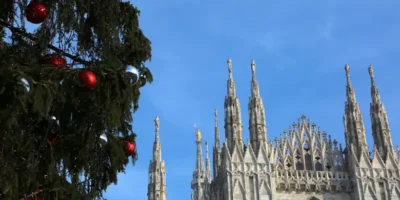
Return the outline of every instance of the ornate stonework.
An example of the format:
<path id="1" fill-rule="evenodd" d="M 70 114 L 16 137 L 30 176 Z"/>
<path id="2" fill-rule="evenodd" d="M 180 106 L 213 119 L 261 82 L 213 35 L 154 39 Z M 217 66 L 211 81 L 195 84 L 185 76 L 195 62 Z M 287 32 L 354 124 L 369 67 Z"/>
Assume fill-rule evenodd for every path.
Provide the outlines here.
<path id="1" fill-rule="evenodd" d="M 387 114 L 375 83 L 372 65 L 368 69 L 371 79 L 371 105 L 370 112 L 374 143 L 374 149 L 369 152 L 366 136 L 366 132 L 359 104 L 356 100 L 355 92 L 350 80 L 350 67 L 346 64 L 345 69 L 347 82 L 345 110 L 343 119 L 345 136 L 345 145 L 340 144 L 304 115 L 294 122 L 278 137 L 273 140 L 267 140 L 267 128 L 265 111 L 256 77 L 256 63 L 252 59 L 251 66 L 252 75 L 251 88 L 251 94 L 248 105 L 249 115 L 249 144 L 243 144 L 242 124 L 239 99 L 237 98 L 232 69 L 232 60 L 228 59 L 228 69 L 227 94 L 224 105 L 224 114 L 225 139 L 221 146 L 217 111 L 215 109 L 215 142 L 213 148 L 213 177 L 211 177 L 210 166 L 208 156 L 208 143 L 206 147 L 206 168 L 202 153 L 201 131 L 196 131 L 196 141 L 197 145 L 196 166 L 191 184 L 193 191 L 191 200 L 359 200 L 400 200 L 400 178 L 399 147 L 396 154 L 393 146 Z"/>
<path id="2" fill-rule="evenodd" d="M 149 168 L 149 173 L 148 196 L 148 200 L 166 200 L 166 171 L 164 161 L 162 160 L 161 153 L 161 147 L 159 133 L 159 119 L 157 116 L 155 119 L 155 133 L 156 131 L 155 141 L 153 147 L 153 159 L 150 163 Z"/>

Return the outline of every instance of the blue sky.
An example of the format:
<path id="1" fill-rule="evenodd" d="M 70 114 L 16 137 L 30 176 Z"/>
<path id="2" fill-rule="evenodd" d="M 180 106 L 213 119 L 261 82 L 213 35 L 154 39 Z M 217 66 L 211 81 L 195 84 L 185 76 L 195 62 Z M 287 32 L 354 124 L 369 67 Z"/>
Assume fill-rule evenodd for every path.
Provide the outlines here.
<path id="1" fill-rule="evenodd" d="M 266 109 L 269 139 L 275 138 L 294 121 L 304 114 L 334 138 L 344 144 L 344 131 L 342 119 L 344 111 L 345 91 L 345 81 L 344 64 L 350 64 L 352 81 L 363 114 L 369 145 L 373 144 L 369 114 L 370 92 L 370 85 L 367 67 L 372 64 L 374 68 L 376 80 L 384 103 L 389 115 L 394 145 L 400 144 L 400 122 L 399 104 L 400 93 L 398 88 L 400 81 L 397 77 L 399 72 L 400 57 L 396 58 L 400 51 L 400 24 L 399 1 L 385 0 L 383 4 L 372 0 L 354 0 L 350 2 L 345 0 L 311 1 L 253 1 L 222 0 L 216 1 L 196 0 L 142 1 L 131 1 L 142 11 L 140 25 L 153 44 L 153 60 L 147 64 L 152 69 L 155 79 L 154 83 L 143 88 L 139 111 L 134 114 L 134 126 L 138 136 L 139 160 L 135 166 L 129 165 L 126 174 L 120 174 L 118 184 L 110 186 L 104 196 L 109 200 L 147 200 L 148 166 L 151 158 L 154 138 L 154 119 L 157 114 L 160 118 L 160 127 L 163 156 L 167 170 L 167 200 L 190 200 L 190 183 L 195 165 L 195 148 L 194 123 L 202 130 L 203 138 L 209 141 L 210 149 L 214 143 L 214 124 L 213 109 L 218 108 L 221 134 L 223 139 L 223 105 L 228 75 L 226 61 L 230 56 L 233 61 L 233 73 L 242 107 L 242 116 L 245 141 L 249 138 L 247 105 L 250 94 L 250 60 L 255 59 L 257 66 L 257 76 Z M 31 30 L 37 26 L 29 25 Z"/>
<path id="2" fill-rule="evenodd" d="M 111 185 L 104 196 L 109 200 L 147 200 L 148 167 L 154 139 L 154 116 L 159 115 L 163 158 L 166 162 L 167 174 L 167 199 L 172 200 L 186 200 L 190 198 L 190 183 L 195 163 L 195 140 L 193 123 L 202 129 L 204 139 L 213 145 L 214 108 L 220 110 L 221 138 L 223 134 L 222 116 L 224 97 L 226 93 L 227 68 L 226 61 L 230 56 L 233 61 L 233 73 L 242 107 L 242 116 L 245 140 L 248 138 L 248 122 L 247 105 L 250 92 L 250 61 L 254 58 L 257 64 L 257 75 L 266 110 L 268 127 L 268 138 L 273 139 L 299 117 L 304 114 L 339 141 L 344 142 L 343 116 L 345 96 L 345 76 L 343 67 L 346 63 L 350 65 L 353 85 L 363 113 L 369 144 L 372 144 L 369 113 L 370 93 L 370 86 L 367 68 L 370 63 L 374 65 L 376 80 L 389 115 L 394 144 L 400 144 L 400 123 L 396 123 L 400 118 L 399 105 L 400 94 L 398 87 L 400 81 L 397 77 L 400 72 L 400 58 L 396 58 L 400 51 L 399 1 L 386 0 L 384 4 L 373 0 L 297 1 L 246 1 L 224 0 L 215 1 L 199 0 L 136 1 L 132 3 L 141 9 L 141 27 L 153 43 L 153 60 L 147 64 L 153 71 L 155 82 L 143 88 L 139 111 L 134 114 L 134 126 L 138 136 L 139 159 L 136 166 L 128 166 L 126 174 L 120 174 L 118 185 Z"/>
<path id="3" fill-rule="evenodd" d="M 140 24 L 145 33 L 153 42 L 153 59 L 148 65 L 154 73 L 155 82 L 143 89 L 139 111 L 134 114 L 135 122 L 135 130 L 138 134 L 139 160 L 135 166 L 129 166 L 126 174 L 120 174 L 118 185 L 110 186 L 105 196 L 108 200 L 147 199 L 148 167 L 154 139 L 154 118 L 157 114 L 160 118 L 160 128 L 163 156 L 167 170 L 167 199 L 172 200 L 188 200 L 191 192 L 190 183 L 195 164 L 195 140 L 193 124 L 197 124 L 201 129 L 206 140 L 213 146 L 214 107 L 220 111 L 221 137 L 223 137 L 222 112 L 228 74 L 226 62 L 230 56 L 233 61 L 233 73 L 242 107 L 244 134 L 246 142 L 248 137 L 248 122 L 247 105 L 250 92 L 250 61 L 254 58 L 257 64 L 257 75 L 266 110 L 268 129 L 268 138 L 273 139 L 299 117 L 304 114 L 339 141 L 344 143 L 344 131 L 342 119 L 344 111 L 345 91 L 345 79 L 344 64 L 350 64 L 352 80 L 363 114 L 368 137 L 368 144 L 372 144 L 371 128 L 369 114 L 370 92 L 370 81 L 367 68 L 372 63 L 374 67 L 376 80 L 389 115 L 394 144 L 400 144 L 398 133 L 400 129 L 399 99 L 400 47 L 399 1 L 387 0 L 382 3 L 370 0 L 300 1 L 244 1 L 224 0 L 214 1 L 202 0 L 136 1 L 132 3 L 142 10 Z"/>

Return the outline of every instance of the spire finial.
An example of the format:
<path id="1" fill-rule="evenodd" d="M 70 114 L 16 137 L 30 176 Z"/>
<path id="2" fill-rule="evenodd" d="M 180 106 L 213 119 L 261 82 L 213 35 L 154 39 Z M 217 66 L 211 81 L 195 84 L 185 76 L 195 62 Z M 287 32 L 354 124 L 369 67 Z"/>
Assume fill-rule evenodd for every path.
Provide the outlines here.
<path id="1" fill-rule="evenodd" d="M 232 60 L 230 57 L 227 62 L 228 64 L 228 70 L 231 75 L 232 72 Z"/>
<path id="2" fill-rule="evenodd" d="M 373 66 L 371 65 L 369 65 L 368 70 L 371 77 L 372 79 L 374 77 L 373 68 Z"/>
<path id="3" fill-rule="evenodd" d="M 371 80 L 371 84 L 374 88 L 375 87 L 374 74 L 373 70 L 373 66 L 371 64 L 368 68 L 369 73 Z"/>
<path id="4" fill-rule="evenodd" d="M 216 108 L 214 108 L 214 113 L 215 119 L 218 119 L 218 112 Z"/>
<path id="5" fill-rule="evenodd" d="M 253 75 L 255 75 L 256 65 L 254 58 L 253 60 L 252 58 L 251 65 L 251 70 Z"/>
<path id="6" fill-rule="evenodd" d="M 350 72 L 350 68 L 348 64 L 345 65 L 345 70 L 347 76 Z"/>
<path id="7" fill-rule="evenodd" d="M 159 118 L 157 115 L 154 121 L 155 123 L 155 127 L 156 131 L 155 129 L 156 133 L 157 138 L 159 134 L 159 125 L 160 121 L 159 123 Z"/>
<path id="8" fill-rule="evenodd" d="M 197 128 L 195 133 L 196 137 L 196 142 L 201 143 L 202 137 L 202 135 L 199 128 L 196 127 L 196 125 L 194 126 Z"/>
<path id="9" fill-rule="evenodd" d="M 345 67 L 346 77 L 348 85 L 350 85 L 351 84 L 350 79 L 350 68 L 348 64 L 346 64 Z"/>
<path id="10" fill-rule="evenodd" d="M 208 157 L 208 143 L 209 142 L 205 141 L 206 153 L 207 159 Z"/>

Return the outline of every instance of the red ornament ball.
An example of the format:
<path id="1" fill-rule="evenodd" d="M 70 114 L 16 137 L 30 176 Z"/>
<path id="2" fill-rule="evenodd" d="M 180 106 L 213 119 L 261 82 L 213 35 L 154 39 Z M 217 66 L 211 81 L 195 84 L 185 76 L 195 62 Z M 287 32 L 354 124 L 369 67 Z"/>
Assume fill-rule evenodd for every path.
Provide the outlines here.
<path id="1" fill-rule="evenodd" d="M 43 3 L 38 2 L 34 1 L 31 1 L 26 8 L 25 12 L 26 18 L 28 21 L 34 24 L 38 24 L 43 22 L 47 17 L 48 14 L 46 5 Z"/>
<path id="2" fill-rule="evenodd" d="M 96 87 L 97 83 L 96 75 L 93 72 L 86 70 L 79 72 L 79 78 L 81 83 L 83 87 L 85 87 L 89 89 L 94 89 Z"/>
<path id="3" fill-rule="evenodd" d="M 46 65 L 50 65 L 55 67 L 58 68 L 62 68 L 66 67 L 66 60 L 58 54 L 56 53 L 52 53 L 54 54 L 49 54 L 45 55 L 42 59 L 42 64 Z"/>
<path id="4" fill-rule="evenodd" d="M 134 143 L 130 141 L 125 141 L 123 145 L 123 147 L 124 151 L 127 156 L 131 156 L 135 154 L 136 147 Z"/>

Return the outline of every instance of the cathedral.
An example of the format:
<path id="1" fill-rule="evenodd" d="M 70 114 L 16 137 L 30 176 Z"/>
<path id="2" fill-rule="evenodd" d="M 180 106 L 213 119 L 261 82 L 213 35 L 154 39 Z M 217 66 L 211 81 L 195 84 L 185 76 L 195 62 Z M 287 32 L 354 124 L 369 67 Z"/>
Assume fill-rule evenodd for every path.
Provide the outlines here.
<path id="1" fill-rule="evenodd" d="M 267 127 L 264 107 L 256 77 L 256 65 L 254 59 L 251 63 L 252 78 L 251 83 L 251 95 L 248 102 L 249 120 L 249 142 L 245 145 L 243 138 L 240 101 L 237 96 L 232 73 L 232 60 L 228 59 L 228 69 L 227 94 L 225 98 L 224 109 L 224 115 L 225 139 L 221 142 L 217 113 L 215 109 L 215 139 L 212 150 L 213 165 L 211 166 L 208 151 L 208 143 L 205 141 L 206 155 L 204 162 L 202 150 L 202 134 L 198 128 L 195 133 L 197 146 L 195 167 L 190 185 L 192 190 L 191 200 L 326 200 L 400 200 L 400 156 L 396 152 L 393 145 L 387 114 L 376 85 L 372 65 L 368 69 L 371 80 L 371 93 L 370 114 L 374 146 L 373 150 L 369 152 L 366 136 L 366 132 L 360 108 L 350 78 L 350 68 L 346 64 L 345 71 L 347 81 L 345 110 L 343 118 L 345 139 L 345 145 L 340 144 L 334 139 L 303 115 L 278 137 L 273 140 L 267 140 Z M 161 158 L 161 146 L 159 136 L 159 117 L 155 118 L 156 134 L 153 150 L 153 159 L 149 165 L 150 181 L 148 188 L 148 200 L 166 200 L 165 165 Z"/>

